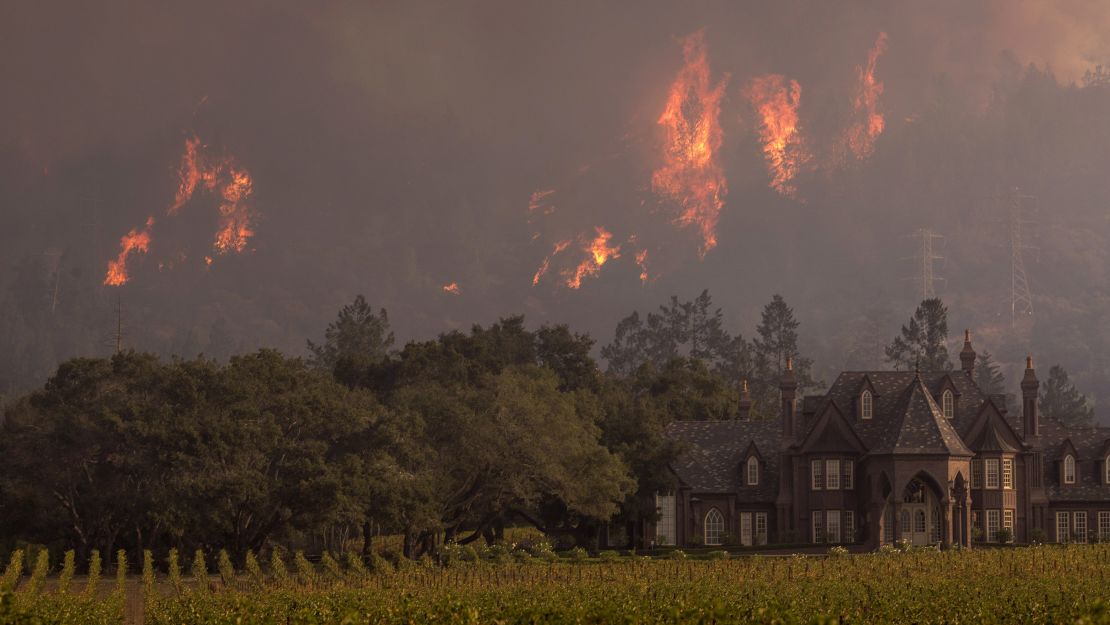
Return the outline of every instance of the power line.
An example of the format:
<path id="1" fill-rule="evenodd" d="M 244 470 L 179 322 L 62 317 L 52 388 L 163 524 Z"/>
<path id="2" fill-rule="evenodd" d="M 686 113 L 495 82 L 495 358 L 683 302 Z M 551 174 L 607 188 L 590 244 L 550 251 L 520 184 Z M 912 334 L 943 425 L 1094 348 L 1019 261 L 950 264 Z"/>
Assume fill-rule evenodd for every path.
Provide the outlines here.
<path id="1" fill-rule="evenodd" d="M 1023 193 L 1015 186 L 1009 192 L 996 195 L 995 199 L 1001 213 L 1007 224 L 1009 233 L 1010 271 L 1010 299 L 1011 327 L 1015 326 L 1020 318 L 1034 316 L 1034 309 L 1032 292 L 1025 261 L 1026 252 L 1039 251 L 1039 248 L 1030 244 L 1035 224 L 1035 197 Z"/>
<path id="2" fill-rule="evenodd" d="M 913 261 L 915 274 L 905 279 L 917 282 L 922 300 L 936 298 L 936 283 L 945 281 L 945 279 L 937 274 L 934 264 L 937 261 L 943 261 L 944 257 L 936 252 L 935 241 L 944 239 L 943 235 L 927 228 L 920 228 L 903 238 L 915 239 L 914 246 L 917 252 L 912 256 L 903 258 L 903 260 Z"/>

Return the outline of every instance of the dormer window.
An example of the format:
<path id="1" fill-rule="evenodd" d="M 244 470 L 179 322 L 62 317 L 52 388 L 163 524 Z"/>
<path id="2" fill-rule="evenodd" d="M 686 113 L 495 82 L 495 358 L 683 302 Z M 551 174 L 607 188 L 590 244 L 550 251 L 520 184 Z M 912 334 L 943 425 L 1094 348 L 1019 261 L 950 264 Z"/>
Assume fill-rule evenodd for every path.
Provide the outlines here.
<path id="1" fill-rule="evenodd" d="M 864 390 L 861 395 L 860 399 L 861 411 L 861 419 L 866 420 L 872 419 L 873 413 L 873 398 L 872 393 L 868 390 Z"/>
<path id="2" fill-rule="evenodd" d="M 951 390 L 945 390 L 942 395 L 942 411 L 945 418 L 950 420 L 954 418 L 954 396 Z"/>
<path id="3" fill-rule="evenodd" d="M 756 486 L 759 482 L 759 460 L 754 456 L 750 456 L 747 461 L 746 476 L 746 484 L 749 486 Z"/>
<path id="4" fill-rule="evenodd" d="M 1063 463 L 1063 480 L 1064 484 L 1075 484 L 1076 480 L 1076 464 L 1074 456 L 1069 454 L 1065 456 Z"/>

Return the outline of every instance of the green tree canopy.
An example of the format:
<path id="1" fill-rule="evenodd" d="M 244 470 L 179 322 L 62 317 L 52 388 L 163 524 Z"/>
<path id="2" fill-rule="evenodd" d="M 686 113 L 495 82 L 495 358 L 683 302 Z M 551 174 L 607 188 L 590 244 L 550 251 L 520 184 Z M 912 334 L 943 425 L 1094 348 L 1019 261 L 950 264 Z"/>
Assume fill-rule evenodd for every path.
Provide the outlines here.
<path id="1" fill-rule="evenodd" d="M 1053 365 L 1049 371 L 1049 376 L 1042 389 L 1040 396 L 1040 409 L 1046 416 L 1057 419 L 1070 427 L 1086 427 L 1091 425 L 1093 420 L 1093 410 L 1085 396 L 1070 381 L 1066 371 L 1061 365 Z"/>
<path id="2" fill-rule="evenodd" d="M 946 344 L 948 332 L 947 321 L 947 308 L 938 297 L 921 301 L 907 325 L 902 326 L 900 334 L 885 349 L 886 358 L 896 369 L 913 371 L 915 367 L 923 371 L 937 371 L 948 370 L 952 368 Z"/>
<path id="3" fill-rule="evenodd" d="M 344 306 L 338 314 L 336 321 L 329 324 L 326 330 L 324 343 L 319 345 L 307 340 L 307 346 L 314 366 L 327 371 L 334 371 L 341 361 L 370 362 L 379 361 L 388 355 L 394 344 L 394 336 L 390 329 L 388 315 L 384 307 L 375 313 L 362 295 L 358 295 L 352 304 Z"/>

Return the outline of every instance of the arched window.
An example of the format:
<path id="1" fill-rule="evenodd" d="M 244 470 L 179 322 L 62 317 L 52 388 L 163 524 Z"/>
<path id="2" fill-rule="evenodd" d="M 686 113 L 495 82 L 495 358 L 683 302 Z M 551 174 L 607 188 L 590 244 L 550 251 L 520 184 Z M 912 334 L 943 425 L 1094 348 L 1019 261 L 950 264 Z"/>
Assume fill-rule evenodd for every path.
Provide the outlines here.
<path id="1" fill-rule="evenodd" d="M 747 461 L 746 480 L 746 484 L 750 486 L 758 485 L 759 481 L 759 460 L 754 456 L 750 456 Z"/>
<path id="2" fill-rule="evenodd" d="M 722 536 L 724 532 L 724 518 L 720 511 L 713 507 L 706 515 L 704 522 L 704 544 L 709 546 L 722 544 Z"/>
<path id="3" fill-rule="evenodd" d="M 872 419 L 873 413 L 873 398 L 871 392 L 868 390 L 864 390 L 861 395 L 861 419 L 867 420 Z"/>
<path id="4" fill-rule="evenodd" d="M 942 395 L 942 408 L 943 416 L 947 419 L 954 419 L 954 396 L 951 390 L 945 390 Z"/>
<path id="5" fill-rule="evenodd" d="M 1075 458 L 1069 454 L 1065 456 L 1063 466 L 1063 480 L 1065 484 L 1074 484 L 1076 480 L 1076 471 Z"/>

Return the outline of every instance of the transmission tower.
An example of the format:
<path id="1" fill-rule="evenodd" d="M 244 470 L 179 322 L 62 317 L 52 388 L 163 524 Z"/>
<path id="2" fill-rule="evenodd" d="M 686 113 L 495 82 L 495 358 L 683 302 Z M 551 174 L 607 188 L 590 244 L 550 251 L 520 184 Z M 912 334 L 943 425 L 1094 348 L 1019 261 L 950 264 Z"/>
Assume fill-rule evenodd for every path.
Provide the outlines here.
<path id="1" fill-rule="evenodd" d="M 1034 308 L 1031 290 L 1025 264 L 1025 256 L 1026 252 L 1039 250 L 1036 246 L 1030 245 L 1035 213 L 1034 207 L 1035 197 L 1021 193 L 1020 189 L 1014 188 L 1009 193 L 998 195 L 997 200 L 1008 223 L 1011 279 L 1010 296 L 1011 324 L 1013 328 L 1021 317 L 1031 317 L 1034 313 Z"/>
<path id="2" fill-rule="evenodd" d="M 943 256 L 937 253 L 935 242 L 945 237 L 928 228 L 919 228 L 912 234 L 904 238 L 914 239 L 915 255 L 903 259 L 914 262 L 915 275 L 906 279 L 917 282 L 922 300 L 936 298 L 936 283 L 945 281 L 944 277 L 938 276 L 934 265 L 935 261 L 943 261 Z"/>

